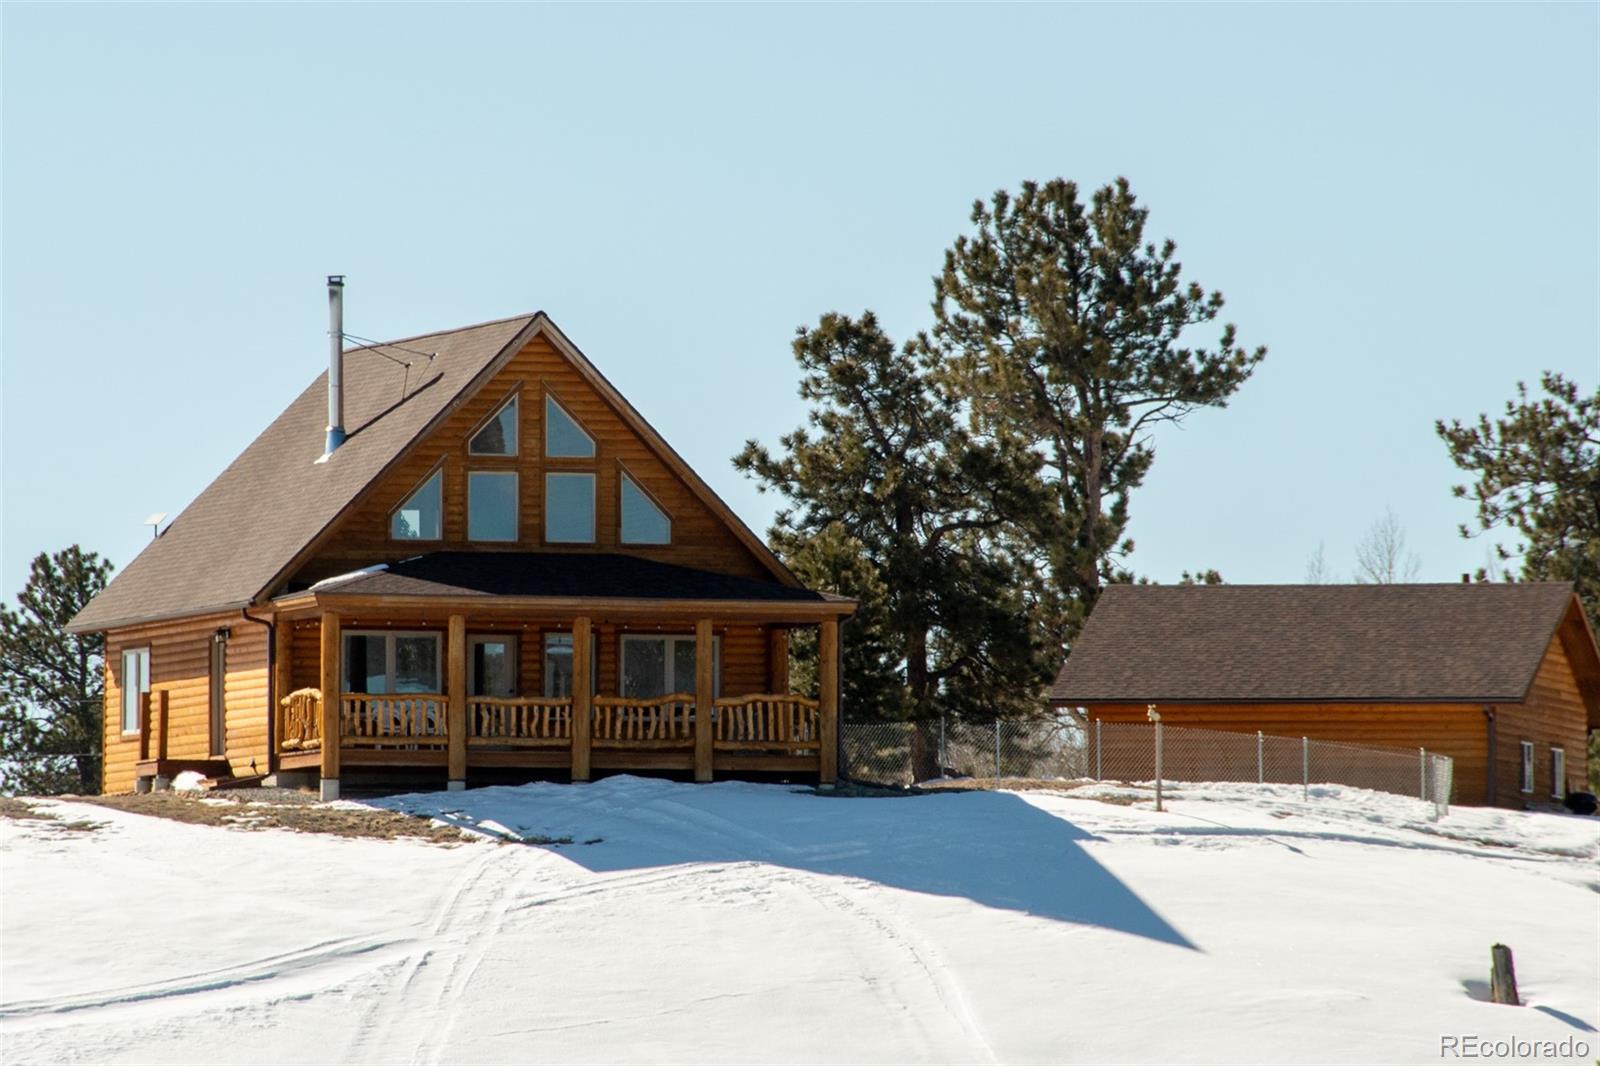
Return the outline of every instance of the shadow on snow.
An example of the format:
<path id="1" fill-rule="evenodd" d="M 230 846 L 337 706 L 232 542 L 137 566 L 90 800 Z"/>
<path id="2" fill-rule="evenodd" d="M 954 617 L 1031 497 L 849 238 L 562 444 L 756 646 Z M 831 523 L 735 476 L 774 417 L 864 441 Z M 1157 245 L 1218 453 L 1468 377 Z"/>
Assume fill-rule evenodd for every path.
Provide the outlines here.
<path id="1" fill-rule="evenodd" d="M 560 848 L 562 856 L 596 873 L 685 864 L 758 862 L 833 876 L 861 879 L 912 892 L 969 899 L 985 906 L 1118 931 L 1193 950 L 1197 947 L 1083 848 L 1094 835 L 1009 793 L 976 792 L 884 798 L 825 797 L 792 788 L 731 782 L 695 786 L 619 775 L 579 787 L 548 783 L 390 797 L 373 804 L 436 818 L 505 839 L 562 839 L 599 842 Z"/>

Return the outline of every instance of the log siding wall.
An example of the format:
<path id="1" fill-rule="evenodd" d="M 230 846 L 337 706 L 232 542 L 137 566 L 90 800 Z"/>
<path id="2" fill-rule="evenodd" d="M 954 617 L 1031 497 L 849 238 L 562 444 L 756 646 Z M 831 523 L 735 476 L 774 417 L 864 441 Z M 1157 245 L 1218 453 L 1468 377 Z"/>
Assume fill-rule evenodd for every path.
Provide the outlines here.
<path id="1" fill-rule="evenodd" d="M 713 627 L 721 645 L 721 691 L 725 696 L 767 692 L 773 644 L 766 627 L 752 625 Z M 518 694 L 538 695 L 543 693 L 543 646 L 546 633 L 570 634 L 570 623 L 479 623 L 469 618 L 466 632 L 471 636 L 501 633 L 517 637 L 519 663 Z M 601 623 L 594 626 L 598 666 L 597 695 L 619 695 L 620 638 L 626 635 L 694 635 L 694 625 L 674 626 L 624 625 Z M 317 687 L 320 683 L 320 622 L 314 619 L 282 623 L 291 627 L 289 673 L 292 688 Z M 447 628 L 439 619 L 373 619 L 354 616 L 342 620 L 341 630 L 385 630 L 434 632 L 440 636 L 442 650 Z M 448 679 L 441 676 L 441 685 L 448 684 Z M 446 667 L 441 654 L 441 672 Z"/>
<path id="2" fill-rule="evenodd" d="M 296 576 L 296 582 L 307 583 L 399 556 L 437 550 L 484 550 L 619 551 L 652 559 L 753 578 L 770 579 L 770 571 L 700 499 L 672 472 L 544 337 L 535 338 L 472 398 L 451 414 L 434 433 L 414 447 L 342 520 Z M 544 475 L 547 471 L 595 473 L 595 541 L 591 546 L 544 543 Z M 516 471 L 519 475 L 518 540 L 491 544 L 467 541 L 467 472 L 482 470 Z M 441 541 L 395 541 L 390 538 L 390 516 L 438 464 L 444 469 Z M 620 542 L 620 496 L 622 468 L 670 515 L 671 545 L 625 545 Z M 590 459 L 544 457 L 544 401 L 548 391 L 596 441 L 596 456 Z M 518 455 L 514 457 L 468 456 L 469 437 L 513 394 L 518 395 Z"/>
<path id="3" fill-rule="evenodd" d="M 1197 703 L 1157 702 L 1164 722 L 1173 725 L 1311 739 L 1415 751 L 1419 746 L 1454 759 L 1455 802 L 1515 808 L 1549 806 L 1552 802 L 1550 747 L 1564 748 L 1568 781 L 1577 789 L 1587 780 L 1586 709 L 1559 632 L 1551 641 L 1524 702 L 1495 704 L 1495 795 L 1488 795 L 1489 730 L 1483 703 Z M 1085 705 L 1090 718 L 1112 722 L 1145 722 L 1147 703 L 1096 703 Z M 1530 794 L 1520 791 L 1521 741 L 1534 743 L 1534 788 Z"/>
<path id="4" fill-rule="evenodd" d="M 226 757 L 233 775 L 249 775 L 251 761 L 255 759 L 258 771 L 265 773 L 268 749 L 267 726 L 268 665 L 266 628 L 241 620 L 237 614 L 221 614 L 162 624 L 112 630 L 107 633 L 105 667 L 104 757 L 102 767 L 102 791 L 131 792 L 135 783 L 139 744 L 137 735 L 121 733 L 122 651 L 127 648 L 150 647 L 151 693 L 167 692 L 170 736 L 166 755 L 172 760 L 204 761 L 211 758 L 210 649 L 214 632 L 220 627 L 230 628 L 224 671 Z"/>
<path id="5" fill-rule="evenodd" d="M 1558 746 L 1564 748 L 1567 780 L 1575 790 L 1587 790 L 1587 744 L 1586 711 L 1566 652 L 1559 635 L 1552 639 L 1524 703 L 1496 705 L 1496 805 L 1505 807 L 1546 806 L 1554 802 L 1551 785 L 1551 747 Z M 1521 741 L 1530 741 L 1534 744 L 1533 789 L 1528 794 L 1521 791 Z"/>

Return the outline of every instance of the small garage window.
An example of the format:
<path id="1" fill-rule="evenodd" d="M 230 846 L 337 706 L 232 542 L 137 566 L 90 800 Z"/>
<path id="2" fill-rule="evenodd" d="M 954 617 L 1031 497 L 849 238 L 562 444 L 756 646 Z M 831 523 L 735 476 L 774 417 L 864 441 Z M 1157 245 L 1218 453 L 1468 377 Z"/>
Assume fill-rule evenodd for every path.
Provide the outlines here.
<path id="1" fill-rule="evenodd" d="M 1534 746 L 1532 742 L 1521 741 L 1521 769 L 1520 788 L 1522 793 L 1531 794 L 1534 790 Z"/>

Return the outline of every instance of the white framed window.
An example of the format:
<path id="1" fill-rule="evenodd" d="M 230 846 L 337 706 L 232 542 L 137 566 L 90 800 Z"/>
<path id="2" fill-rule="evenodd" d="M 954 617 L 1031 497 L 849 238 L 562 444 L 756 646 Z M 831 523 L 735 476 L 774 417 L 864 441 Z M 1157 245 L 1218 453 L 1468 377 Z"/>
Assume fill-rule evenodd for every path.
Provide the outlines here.
<path id="1" fill-rule="evenodd" d="M 433 471 L 421 484 L 392 514 L 390 534 L 393 540 L 440 540 L 442 535 L 442 467 Z"/>
<path id="2" fill-rule="evenodd" d="M 122 664 L 122 718 L 121 729 L 123 733 L 137 733 L 140 729 L 140 696 L 150 691 L 150 648 L 143 647 L 123 650 L 121 658 Z"/>
<path id="3" fill-rule="evenodd" d="M 581 426 L 575 418 L 550 395 L 545 396 L 545 453 L 546 457 L 571 458 L 592 458 L 596 455 L 594 440 Z"/>
<path id="4" fill-rule="evenodd" d="M 511 635 L 485 634 L 468 636 L 468 692 L 469 696 L 510 697 L 516 695 L 516 680 L 518 671 L 517 638 Z"/>
<path id="5" fill-rule="evenodd" d="M 572 633 L 550 633 L 544 635 L 543 684 L 543 694 L 547 697 L 570 697 L 573 693 L 574 661 Z M 598 636 L 591 631 L 590 666 L 591 693 L 598 689 Z"/>
<path id="6" fill-rule="evenodd" d="M 648 699 L 678 692 L 692 694 L 696 692 L 696 638 L 691 635 L 626 635 L 621 638 L 621 653 L 619 657 L 619 692 L 624 697 Z M 713 637 L 713 697 L 720 692 L 720 637 Z"/>
<path id="7" fill-rule="evenodd" d="M 468 453 L 475 456 L 515 456 L 518 451 L 518 398 L 512 395 L 469 439 Z"/>
<path id="8" fill-rule="evenodd" d="M 343 634 L 342 683 L 344 692 L 376 694 L 439 693 L 443 692 L 441 668 L 441 636 L 438 632 L 418 631 L 368 631 L 352 630 Z"/>
<path id="9" fill-rule="evenodd" d="M 1532 742 L 1522 741 L 1520 745 L 1521 753 L 1521 768 L 1520 789 L 1522 793 L 1528 794 L 1534 792 L 1534 746 Z"/>
<path id="10" fill-rule="evenodd" d="M 468 476 L 468 539 L 475 541 L 513 542 L 518 539 L 518 474 L 513 471 L 469 471 Z"/>
<path id="11" fill-rule="evenodd" d="M 1550 750 L 1551 768 L 1551 796 L 1556 799 L 1563 799 L 1565 795 L 1565 780 L 1566 776 L 1564 747 L 1552 746 Z"/>
<path id="12" fill-rule="evenodd" d="M 665 545 L 671 542 L 671 521 L 669 516 L 641 486 L 626 472 L 620 474 L 620 540 L 626 544 Z"/>
<path id="13" fill-rule="evenodd" d="M 596 475 L 592 473 L 550 472 L 545 475 L 545 541 L 551 543 L 595 543 L 595 493 Z"/>

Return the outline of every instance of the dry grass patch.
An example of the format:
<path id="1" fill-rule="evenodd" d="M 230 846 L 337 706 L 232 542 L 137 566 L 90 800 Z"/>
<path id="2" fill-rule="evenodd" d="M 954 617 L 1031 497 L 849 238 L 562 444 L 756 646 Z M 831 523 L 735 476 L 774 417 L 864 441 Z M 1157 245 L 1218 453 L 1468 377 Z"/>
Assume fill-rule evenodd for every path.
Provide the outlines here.
<path id="1" fill-rule="evenodd" d="M 28 821 L 40 823 L 44 826 L 53 829 L 76 832 L 91 832 L 98 828 L 96 823 L 83 820 L 63 820 L 53 812 L 35 807 L 31 801 L 12 797 L 0 797 L 0 817 L 8 818 L 18 821 Z"/>
<path id="2" fill-rule="evenodd" d="M 475 839 L 456 828 L 434 825 L 426 818 L 371 808 L 324 804 L 311 794 L 279 789 L 251 789 L 205 793 L 156 792 L 152 793 L 75 797 L 76 801 L 144 815 L 167 818 L 184 823 L 248 830 L 282 829 L 344 837 L 387 840 L 408 839 L 449 846 Z"/>

